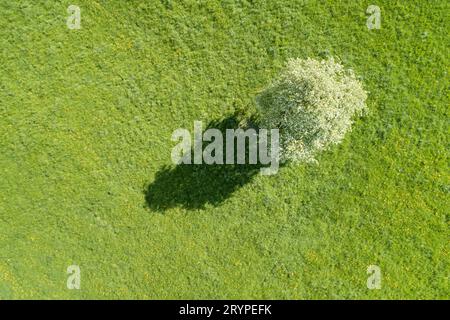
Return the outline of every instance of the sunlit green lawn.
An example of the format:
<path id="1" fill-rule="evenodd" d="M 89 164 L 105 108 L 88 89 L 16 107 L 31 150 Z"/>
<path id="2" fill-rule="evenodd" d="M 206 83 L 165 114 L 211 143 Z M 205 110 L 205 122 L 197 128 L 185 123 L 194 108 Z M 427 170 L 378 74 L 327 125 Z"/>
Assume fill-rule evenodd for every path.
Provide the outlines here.
<path id="1" fill-rule="evenodd" d="M 449 139 L 449 51 L 448 14 L 450 6 L 447 0 L 301 1 L 290 0 L 250 1 L 156 1 L 32 0 L 0 2 L 0 270 L 0 299 L 41 298 L 81 299 L 86 298 L 214 299 L 244 298 L 277 299 L 342 298 L 449 298 Z M 369 115 L 357 121 L 344 143 L 318 156 L 318 164 L 288 165 L 275 176 L 254 175 L 248 180 L 238 170 L 177 172 L 171 161 L 171 133 L 178 128 L 192 129 L 193 121 L 218 121 L 241 109 L 255 110 L 254 97 L 277 76 L 288 57 L 323 58 L 338 57 L 345 66 L 356 70 L 369 94 Z M 81 7 L 81 30 L 71 30 L 66 26 L 67 8 L 71 3 Z M 368 30 L 366 9 L 370 3 L 381 7 L 381 30 Z M 382 289 L 370 291 L 366 285 L 368 265 L 381 267 Z M 68 265 L 81 266 L 81 290 L 69 290 L 66 286 Z M 157 205 L 148 201 L 148 190 L 157 190 Z"/>

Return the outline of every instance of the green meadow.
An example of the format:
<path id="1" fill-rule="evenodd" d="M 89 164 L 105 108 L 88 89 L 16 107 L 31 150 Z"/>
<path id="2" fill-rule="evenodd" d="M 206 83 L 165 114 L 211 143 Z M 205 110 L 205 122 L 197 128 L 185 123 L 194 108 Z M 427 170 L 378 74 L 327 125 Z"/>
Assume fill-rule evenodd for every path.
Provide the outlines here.
<path id="1" fill-rule="evenodd" d="M 374 0 L 368 1 L 296 0 L 152 1 L 86 0 L 0 1 L 0 266 L 0 299 L 449 299 L 449 180 L 449 2 L 445 0 Z M 255 113 L 255 96 L 276 78 L 289 58 L 335 58 L 358 75 L 368 93 L 368 114 L 357 121 L 342 143 L 317 156 L 318 163 L 284 165 L 276 175 L 266 176 L 255 173 L 246 166 L 176 166 L 171 162 L 172 132 L 180 127 L 192 131 L 194 121 L 233 126 L 235 112 Z M 373 3 L 381 8 L 381 29 L 367 29 L 367 7 Z M 80 266 L 81 289 L 67 289 L 67 269 L 71 264 Z M 81 29 L 69 29 L 66 23 L 69 4 L 81 8 Z M 380 266 L 381 288 L 372 290 L 367 287 L 368 265 Z"/>

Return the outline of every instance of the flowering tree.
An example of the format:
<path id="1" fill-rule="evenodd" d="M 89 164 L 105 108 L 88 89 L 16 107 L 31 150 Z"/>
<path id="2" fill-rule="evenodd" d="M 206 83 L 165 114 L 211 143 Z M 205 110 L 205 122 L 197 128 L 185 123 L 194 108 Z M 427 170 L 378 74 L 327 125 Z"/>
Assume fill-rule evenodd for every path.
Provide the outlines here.
<path id="1" fill-rule="evenodd" d="M 344 137 L 345 133 L 351 129 L 352 119 L 355 115 L 361 115 L 366 107 L 367 94 L 351 70 L 346 69 L 332 59 L 320 61 L 309 59 L 290 59 L 285 68 L 278 79 L 262 92 L 257 98 L 259 124 L 260 128 L 278 128 L 280 132 L 280 156 L 282 161 L 290 160 L 295 161 L 314 161 L 314 156 L 317 152 L 327 149 L 330 145 L 340 143 Z"/>

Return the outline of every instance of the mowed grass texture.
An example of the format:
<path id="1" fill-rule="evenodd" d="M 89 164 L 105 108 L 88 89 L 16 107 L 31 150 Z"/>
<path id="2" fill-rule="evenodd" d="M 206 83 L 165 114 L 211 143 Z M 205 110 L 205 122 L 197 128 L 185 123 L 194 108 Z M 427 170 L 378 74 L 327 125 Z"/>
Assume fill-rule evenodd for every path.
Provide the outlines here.
<path id="1" fill-rule="evenodd" d="M 449 71 L 448 1 L 397 0 L 357 1 L 92 1 L 47 1 L 1 1 L 0 11 L 0 299 L 41 298 L 83 299 L 89 298 L 188 299 L 268 299 L 353 298 L 358 299 L 449 298 L 449 172 L 448 163 Z M 219 121 L 242 109 L 255 110 L 254 97 L 275 78 L 288 58 L 328 58 L 339 58 L 342 64 L 356 71 L 369 94 L 369 115 L 357 121 L 343 143 L 318 156 L 318 164 L 285 165 L 275 176 L 248 175 L 241 168 L 180 170 L 171 164 L 172 132 L 179 127 L 193 130 L 193 121 Z M 71 30 L 66 26 L 67 8 L 71 3 L 81 7 L 81 30 Z M 368 30 L 366 9 L 371 3 L 381 7 L 381 30 Z M 81 290 L 69 290 L 66 286 L 68 265 L 81 266 Z M 368 265 L 381 267 L 382 288 L 374 291 L 366 287 Z"/>

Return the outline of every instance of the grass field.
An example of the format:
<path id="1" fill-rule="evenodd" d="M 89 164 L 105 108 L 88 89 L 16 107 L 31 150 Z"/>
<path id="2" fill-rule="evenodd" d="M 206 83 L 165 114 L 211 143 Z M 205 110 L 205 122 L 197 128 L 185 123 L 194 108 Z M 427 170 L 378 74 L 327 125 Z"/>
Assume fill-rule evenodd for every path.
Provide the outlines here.
<path id="1" fill-rule="evenodd" d="M 0 299 L 44 298 L 233 299 L 237 298 L 286 299 L 395 299 L 399 298 L 448 299 L 449 295 L 449 112 L 449 1 L 443 0 L 309 1 L 305 0 L 235 1 L 156 1 L 32 0 L 26 1 L 0 1 Z M 322 58 L 335 57 L 361 77 L 368 94 L 369 114 L 357 121 L 343 143 L 318 156 L 318 164 L 287 165 L 274 176 L 248 175 L 237 170 L 180 170 L 171 163 L 172 133 L 177 127 L 192 130 L 194 120 L 219 121 L 242 109 L 255 110 L 254 97 L 275 78 L 288 58 Z M 368 30 L 366 9 L 371 3 L 381 7 L 381 30 Z M 80 265 L 82 290 L 69 290 L 66 286 L 68 265 Z M 68 5 L 75 4 L 81 8 L 81 30 L 70 30 L 66 24 Z M 374 291 L 366 287 L 368 265 L 381 267 L 382 288 Z"/>

